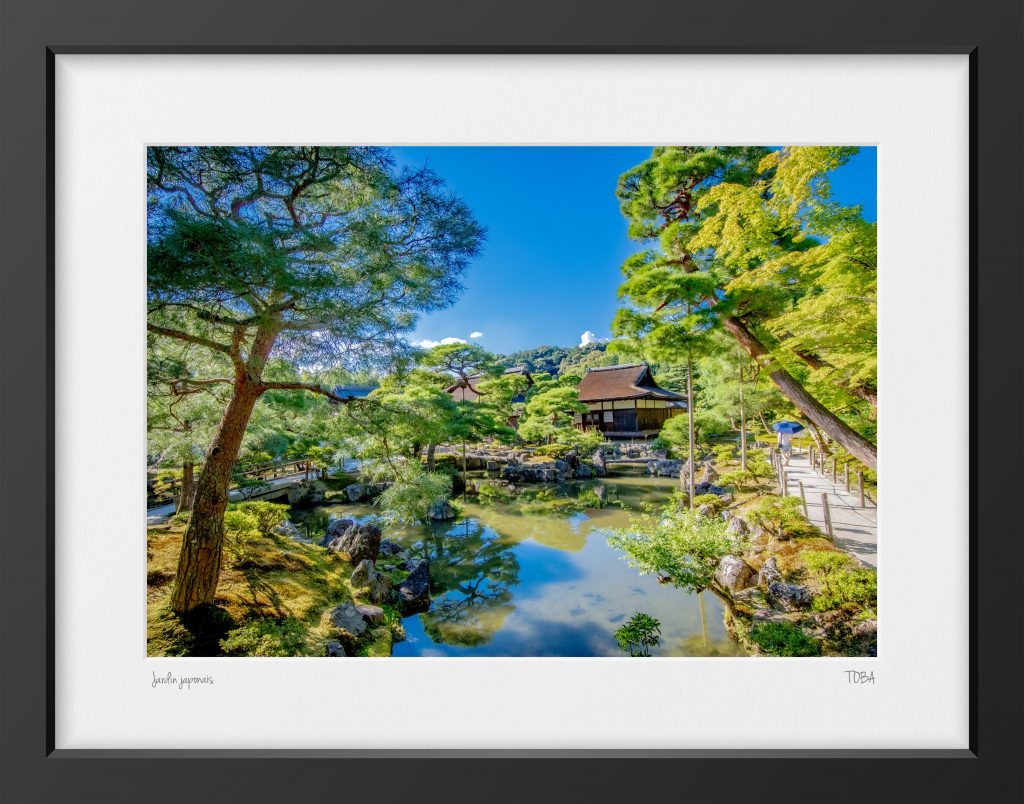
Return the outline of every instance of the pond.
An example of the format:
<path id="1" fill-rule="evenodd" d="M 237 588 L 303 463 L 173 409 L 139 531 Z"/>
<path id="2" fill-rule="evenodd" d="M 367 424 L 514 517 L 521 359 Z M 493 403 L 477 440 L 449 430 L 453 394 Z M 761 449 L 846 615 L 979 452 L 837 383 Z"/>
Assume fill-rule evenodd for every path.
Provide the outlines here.
<path id="1" fill-rule="evenodd" d="M 689 594 L 630 567 L 620 551 L 606 544 L 609 529 L 627 526 L 631 512 L 647 504 L 661 504 L 667 500 L 679 481 L 642 476 L 635 468 L 631 474 L 563 484 L 554 491 L 559 497 L 598 493 L 609 505 L 568 514 L 550 515 L 523 512 L 524 503 L 479 504 L 470 496 L 458 520 L 408 528 L 382 527 L 385 537 L 402 543 L 414 559 L 429 558 L 433 598 L 429 611 L 403 619 L 407 640 L 394 644 L 394 656 L 625 656 L 613 632 L 637 612 L 644 612 L 661 621 L 661 643 L 650 651 L 652 656 L 730 656 L 743 654 L 724 629 L 722 604 L 713 593 Z M 330 504 L 294 517 L 314 534 L 323 532 L 328 517 L 375 521 L 379 513 L 373 506 Z"/>

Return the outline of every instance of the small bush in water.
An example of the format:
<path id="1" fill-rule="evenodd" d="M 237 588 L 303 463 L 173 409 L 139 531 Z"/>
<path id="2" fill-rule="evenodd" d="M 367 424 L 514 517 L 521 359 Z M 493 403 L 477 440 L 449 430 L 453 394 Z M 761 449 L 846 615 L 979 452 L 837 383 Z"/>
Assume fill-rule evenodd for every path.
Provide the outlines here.
<path id="1" fill-rule="evenodd" d="M 638 612 L 628 621 L 615 631 L 615 637 L 620 647 L 634 657 L 649 657 L 649 649 L 660 644 L 660 622 L 652 616 L 642 612 Z"/>

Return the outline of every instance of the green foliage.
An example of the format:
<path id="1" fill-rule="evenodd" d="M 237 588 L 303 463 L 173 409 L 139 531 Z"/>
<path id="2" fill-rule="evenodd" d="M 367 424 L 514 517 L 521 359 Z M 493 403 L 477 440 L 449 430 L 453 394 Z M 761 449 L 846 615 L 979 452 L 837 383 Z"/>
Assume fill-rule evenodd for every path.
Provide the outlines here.
<path id="1" fill-rule="evenodd" d="M 700 591 L 711 585 L 720 559 L 738 547 L 736 537 L 728 533 L 725 523 L 715 518 L 701 518 L 689 510 L 670 505 L 661 511 L 647 514 L 632 520 L 628 528 L 617 530 L 608 539 L 609 544 L 626 552 L 632 566 L 644 573 L 656 572 L 669 577 L 674 585 L 692 591 Z"/>
<path id="2" fill-rule="evenodd" d="M 814 597 L 812 608 L 817 611 L 826 611 L 847 606 L 852 606 L 860 609 L 873 610 L 877 605 L 877 572 L 871 569 L 857 566 L 851 558 L 843 553 L 828 551 L 806 551 L 801 556 L 803 563 L 814 575 L 820 587 L 820 592 Z"/>
<path id="3" fill-rule="evenodd" d="M 720 512 L 724 507 L 720 497 L 714 494 L 699 494 L 694 497 L 694 507 L 697 508 L 707 505 L 711 507 L 712 511 L 716 514 Z"/>
<path id="4" fill-rule="evenodd" d="M 736 457 L 736 449 L 734 445 L 730 444 L 725 444 L 714 447 L 715 463 L 720 466 L 732 462 Z"/>
<path id="5" fill-rule="evenodd" d="M 815 537 L 821 535 L 807 520 L 802 513 L 802 504 L 800 499 L 793 497 L 782 497 L 771 495 L 766 495 L 757 500 L 755 504 L 745 512 L 748 519 L 755 527 L 759 527 L 777 538 L 784 539 L 792 537 Z"/>
<path id="6" fill-rule="evenodd" d="M 249 656 L 274 657 L 311 655 L 312 642 L 307 626 L 299 620 L 292 618 L 285 618 L 279 621 L 271 619 L 260 619 L 248 622 L 236 629 L 229 631 L 219 645 L 227 656 Z"/>
<path id="7" fill-rule="evenodd" d="M 545 374 L 550 375 L 576 373 L 582 376 L 584 367 L 596 365 L 614 365 L 618 359 L 613 356 L 605 356 L 607 344 L 596 342 L 585 346 L 569 347 L 541 346 L 512 353 L 499 358 L 500 364 L 506 368 L 524 366 L 531 374 L 538 375 Z M 615 362 L 603 362 L 607 360 Z"/>
<path id="8" fill-rule="evenodd" d="M 665 444 L 670 448 L 673 456 L 682 460 L 686 460 L 689 453 L 688 417 L 678 415 L 667 419 L 664 423 L 657 439 L 660 443 Z"/>
<path id="9" fill-rule="evenodd" d="M 738 428 L 740 388 L 744 393 L 745 414 L 750 417 L 782 402 L 777 391 L 766 382 L 767 369 L 784 368 L 832 412 L 869 438 L 873 436 L 876 335 L 876 232 L 856 208 L 842 208 L 830 199 L 828 173 L 846 162 L 857 149 L 838 147 L 789 147 L 776 151 L 750 147 L 654 147 L 650 158 L 621 176 L 617 193 L 632 237 L 648 247 L 625 261 L 620 295 L 624 303 L 613 323 L 615 333 L 653 359 L 681 363 L 691 354 L 699 362 L 702 404 L 697 405 L 698 424 L 709 433 Z M 722 344 L 737 332 L 737 319 L 769 349 L 771 361 L 756 365 L 735 346 L 723 351 Z M 716 334 L 726 323 L 729 335 Z"/>
<path id="10" fill-rule="evenodd" d="M 544 445 L 540 446 L 533 450 L 533 455 L 539 457 L 563 458 L 572 448 L 569 444 L 559 443 L 554 444 Z"/>
<path id="11" fill-rule="evenodd" d="M 260 519 L 253 513 L 229 507 L 224 516 L 224 528 L 227 535 L 237 538 L 242 538 L 250 536 L 256 536 L 260 534 Z"/>
<path id="12" fill-rule="evenodd" d="M 748 471 L 744 472 L 740 468 L 732 471 L 723 473 L 720 476 L 719 482 L 725 486 L 732 486 L 739 490 L 745 490 L 750 488 L 756 484 L 757 480 L 754 474 Z"/>
<path id="13" fill-rule="evenodd" d="M 408 463 L 404 470 L 376 500 L 377 505 L 383 510 L 386 521 L 398 524 L 413 524 L 427 521 L 429 512 L 433 506 L 450 495 L 452 487 L 452 478 L 447 474 L 424 471 L 418 463 Z"/>
<path id="14" fill-rule="evenodd" d="M 604 444 L 605 438 L 602 433 L 594 429 L 582 430 L 571 427 L 565 427 L 555 434 L 556 442 L 576 450 L 581 457 L 589 456 L 599 447 Z"/>
<path id="15" fill-rule="evenodd" d="M 821 655 L 820 645 L 808 636 L 798 627 L 788 622 L 776 622 L 769 621 L 756 624 L 750 630 L 749 638 L 765 653 L 773 656 L 790 657 L 808 657 Z"/>
<path id="16" fill-rule="evenodd" d="M 289 510 L 288 505 L 262 501 L 246 501 L 240 503 L 228 505 L 228 509 L 245 513 L 254 517 L 257 523 L 257 532 L 266 534 L 270 532 L 287 518 Z"/>
<path id="17" fill-rule="evenodd" d="M 645 657 L 649 656 L 649 649 L 660 644 L 660 622 L 652 616 L 642 612 L 637 612 L 624 624 L 617 629 L 614 634 L 619 646 L 631 656 L 636 657 L 640 656 Z"/>

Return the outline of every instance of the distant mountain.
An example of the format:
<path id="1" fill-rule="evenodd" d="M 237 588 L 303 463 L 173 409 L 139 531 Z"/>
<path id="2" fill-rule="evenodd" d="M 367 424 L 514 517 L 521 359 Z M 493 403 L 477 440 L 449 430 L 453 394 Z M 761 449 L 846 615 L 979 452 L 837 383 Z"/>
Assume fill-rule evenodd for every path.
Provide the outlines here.
<path id="1" fill-rule="evenodd" d="M 546 373 L 554 375 L 569 373 L 583 374 L 587 367 L 613 365 L 623 362 L 617 355 L 608 354 L 606 350 L 607 344 L 596 342 L 585 346 L 563 347 L 546 345 L 519 351 L 499 357 L 499 363 L 505 367 L 524 366 L 533 374 Z"/>

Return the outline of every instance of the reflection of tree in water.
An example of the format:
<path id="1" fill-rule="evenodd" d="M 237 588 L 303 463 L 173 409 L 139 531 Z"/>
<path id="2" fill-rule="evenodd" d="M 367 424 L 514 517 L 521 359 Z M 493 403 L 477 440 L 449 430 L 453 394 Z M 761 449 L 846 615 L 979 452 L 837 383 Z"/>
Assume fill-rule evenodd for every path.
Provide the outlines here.
<path id="1" fill-rule="evenodd" d="M 429 557 L 433 600 L 429 611 L 420 615 L 426 633 L 434 642 L 472 648 L 490 642 L 514 608 L 511 589 L 519 583 L 519 563 L 513 551 L 514 544 L 501 541 L 500 535 L 487 529 L 475 518 L 468 518 L 453 526 L 432 527 L 430 536 L 415 545 L 410 552 L 416 557 Z"/>

